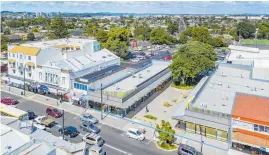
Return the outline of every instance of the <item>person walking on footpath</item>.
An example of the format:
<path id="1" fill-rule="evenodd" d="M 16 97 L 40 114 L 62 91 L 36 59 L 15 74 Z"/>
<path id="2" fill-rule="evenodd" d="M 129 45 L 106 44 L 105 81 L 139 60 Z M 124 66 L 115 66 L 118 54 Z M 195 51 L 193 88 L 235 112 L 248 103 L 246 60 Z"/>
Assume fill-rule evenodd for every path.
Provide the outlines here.
<path id="1" fill-rule="evenodd" d="M 147 105 L 146 107 L 146 112 L 148 113 L 149 112 L 148 107 Z"/>

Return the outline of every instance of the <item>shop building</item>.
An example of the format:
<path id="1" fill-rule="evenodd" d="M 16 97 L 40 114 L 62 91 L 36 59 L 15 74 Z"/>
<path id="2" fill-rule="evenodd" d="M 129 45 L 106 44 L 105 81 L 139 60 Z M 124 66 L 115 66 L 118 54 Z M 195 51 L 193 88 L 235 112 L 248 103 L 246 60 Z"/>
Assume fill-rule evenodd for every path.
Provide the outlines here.
<path id="1" fill-rule="evenodd" d="M 167 83 L 171 80 L 171 72 L 168 67 L 171 62 L 162 61 L 156 60 L 152 60 L 150 63 L 139 69 L 127 68 L 120 66 L 112 66 L 91 74 L 86 75 L 82 77 L 75 79 L 74 86 L 75 90 L 80 91 L 80 93 L 87 93 L 88 107 L 100 110 L 103 104 L 104 111 L 122 116 L 126 116 L 130 112 L 134 110 L 148 98 L 157 91 L 159 90 Z M 88 91 L 78 88 L 82 88 L 86 87 Z"/>
<path id="2" fill-rule="evenodd" d="M 234 143 L 234 148 L 238 145 L 250 148 L 250 149 L 255 148 L 260 150 L 264 152 L 269 152 L 269 97 L 258 96 L 245 94 L 240 94 L 239 92 L 236 96 L 232 114 L 233 129 L 232 136 L 232 140 Z"/>
<path id="3" fill-rule="evenodd" d="M 186 100 L 187 101 L 182 101 L 184 105 L 177 110 L 173 117 L 174 118 L 179 120 L 178 127 L 185 131 L 195 133 L 204 136 L 218 140 L 222 141 L 227 142 L 227 146 L 230 147 L 234 141 L 233 127 L 233 109 L 236 104 L 236 100 L 239 94 L 248 94 L 256 96 L 262 96 L 269 97 L 269 82 L 265 80 L 261 80 L 253 79 L 252 66 L 245 65 L 227 64 L 219 64 L 213 72 L 208 76 L 204 77 L 191 93 Z M 269 104 L 263 106 L 269 107 Z M 240 106 L 237 108 L 241 108 Z"/>

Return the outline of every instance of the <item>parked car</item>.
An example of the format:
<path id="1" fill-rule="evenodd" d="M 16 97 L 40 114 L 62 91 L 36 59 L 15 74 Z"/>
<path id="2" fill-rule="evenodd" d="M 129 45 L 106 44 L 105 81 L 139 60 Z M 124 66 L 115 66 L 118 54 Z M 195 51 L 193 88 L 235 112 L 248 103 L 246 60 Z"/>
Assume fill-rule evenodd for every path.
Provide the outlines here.
<path id="1" fill-rule="evenodd" d="M 42 125 L 45 125 L 46 127 L 50 127 L 54 125 L 55 124 L 55 120 L 49 118 L 45 116 L 39 116 L 37 117 L 33 120 Z"/>
<path id="2" fill-rule="evenodd" d="M 84 131 L 92 132 L 95 133 L 99 133 L 100 131 L 101 130 L 90 122 L 86 122 L 82 121 L 80 125 L 80 129 Z"/>
<path id="3" fill-rule="evenodd" d="M 58 118 L 62 116 L 62 113 L 57 109 L 53 107 L 48 107 L 46 111 L 47 115 L 49 115 L 53 117 Z"/>
<path id="4" fill-rule="evenodd" d="M 85 135 L 82 139 L 85 143 L 92 145 L 102 146 L 105 142 L 101 137 L 101 136 L 98 135 L 93 133 L 89 133 Z"/>
<path id="5" fill-rule="evenodd" d="M 28 116 L 29 120 L 35 119 L 37 116 L 38 115 L 34 115 L 36 114 L 32 111 L 28 110 L 27 113 L 28 111 Z"/>
<path id="6" fill-rule="evenodd" d="M 178 155 L 202 155 L 202 153 L 197 151 L 194 147 L 189 146 L 185 144 L 180 144 L 179 148 L 178 149 Z"/>
<path id="7" fill-rule="evenodd" d="M 86 152 L 88 152 L 88 154 L 100 155 L 104 155 L 107 153 L 105 152 L 104 152 L 102 148 L 94 145 L 90 146 L 86 149 Z"/>
<path id="8" fill-rule="evenodd" d="M 89 114 L 82 114 L 80 117 L 81 121 L 90 122 L 94 124 L 98 122 L 98 119 Z"/>
<path id="9" fill-rule="evenodd" d="M 8 105 L 14 105 L 20 103 L 18 101 L 9 97 L 5 97 L 1 99 L 1 103 Z"/>
<path id="10" fill-rule="evenodd" d="M 141 61 L 137 58 L 135 58 L 130 60 L 133 62 L 137 62 Z"/>
<path id="11" fill-rule="evenodd" d="M 145 135 L 138 130 L 139 129 L 129 128 L 126 133 L 127 137 L 137 139 L 135 140 L 140 140 L 141 141 L 145 139 Z"/>
<path id="12" fill-rule="evenodd" d="M 64 128 L 61 128 L 58 130 L 60 133 L 70 137 L 70 138 L 75 137 L 79 134 L 78 130 L 74 127 L 72 126 L 68 126 Z"/>

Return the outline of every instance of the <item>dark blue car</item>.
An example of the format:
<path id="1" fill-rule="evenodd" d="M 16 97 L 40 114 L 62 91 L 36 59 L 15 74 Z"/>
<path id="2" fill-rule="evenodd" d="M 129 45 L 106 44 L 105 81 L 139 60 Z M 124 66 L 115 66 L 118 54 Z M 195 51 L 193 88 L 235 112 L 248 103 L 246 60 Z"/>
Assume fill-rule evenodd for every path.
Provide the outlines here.
<path id="1" fill-rule="evenodd" d="M 75 137 L 80 133 L 78 131 L 75 127 L 71 126 L 67 126 L 67 127 L 59 129 L 59 131 L 60 133 L 66 135 L 64 136 L 69 136 L 70 138 Z"/>

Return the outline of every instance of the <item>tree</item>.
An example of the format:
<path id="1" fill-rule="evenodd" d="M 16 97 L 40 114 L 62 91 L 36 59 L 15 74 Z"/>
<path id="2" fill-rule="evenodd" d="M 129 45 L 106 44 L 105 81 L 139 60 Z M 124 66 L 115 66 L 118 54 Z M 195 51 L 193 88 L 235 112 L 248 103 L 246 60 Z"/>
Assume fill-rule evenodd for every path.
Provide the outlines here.
<path id="1" fill-rule="evenodd" d="M 193 27 L 187 27 L 187 28 L 184 32 L 184 34 L 190 37 L 192 37 L 192 33 Z"/>
<path id="2" fill-rule="evenodd" d="M 220 37 L 212 37 L 208 40 L 208 44 L 209 44 L 214 47 L 223 47 L 224 45 L 223 39 Z"/>
<path id="3" fill-rule="evenodd" d="M 86 36 L 95 36 L 97 34 L 98 30 L 98 24 L 95 22 L 91 20 L 88 20 L 87 28 L 86 28 L 85 32 Z"/>
<path id="4" fill-rule="evenodd" d="M 33 41 L 35 38 L 35 36 L 32 32 L 27 34 L 27 39 L 31 41 Z"/>
<path id="5" fill-rule="evenodd" d="M 4 31 L 4 35 L 10 35 L 11 33 L 10 29 L 9 28 L 5 28 Z"/>
<path id="6" fill-rule="evenodd" d="M 213 48 L 211 45 L 196 41 L 189 41 L 185 44 L 177 51 L 175 53 L 172 64 L 169 67 L 172 72 L 172 75 L 176 83 L 178 83 L 182 85 L 190 85 L 196 82 L 197 77 L 201 74 L 201 73 L 213 68 L 215 64 L 215 62 L 217 58 Z"/>
<path id="7" fill-rule="evenodd" d="M 148 40 L 150 39 L 150 34 L 151 30 L 147 24 L 143 24 L 143 25 L 135 27 L 134 33 L 134 37 L 137 37 L 141 35 L 143 36 L 143 39 Z"/>
<path id="8" fill-rule="evenodd" d="M 169 34 L 166 30 L 165 32 L 165 29 L 160 27 L 156 27 L 158 28 L 153 29 L 150 34 L 150 41 L 155 44 L 171 44 L 175 42 L 177 40 L 175 39 L 171 36 Z"/>
<path id="9" fill-rule="evenodd" d="M 39 28 L 35 27 L 36 28 L 33 28 L 32 32 L 40 32 Z"/>
<path id="10" fill-rule="evenodd" d="M 174 35 L 175 33 L 179 31 L 179 27 L 178 29 L 179 25 L 178 24 L 172 23 L 170 24 L 168 24 L 167 30 L 170 34 Z"/>
<path id="11" fill-rule="evenodd" d="M 131 33 L 129 29 L 118 27 L 117 28 L 113 28 L 109 31 L 108 36 L 107 42 L 103 44 L 103 46 L 113 52 L 118 56 L 121 57 L 125 57 L 128 53 L 125 51 L 128 49 L 129 39 Z"/>
<path id="12" fill-rule="evenodd" d="M 163 120 L 162 119 L 160 126 L 158 123 L 156 127 L 157 129 L 157 131 L 159 135 L 159 138 L 162 143 L 171 144 L 174 138 L 175 130 L 171 127 L 170 123 Z"/>
<path id="13" fill-rule="evenodd" d="M 269 39 L 269 22 L 265 22 L 263 23 L 258 25 L 258 29 L 259 27 L 258 32 L 258 38 L 263 39 Z"/>
<path id="14" fill-rule="evenodd" d="M 105 43 L 107 42 L 109 35 L 108 37 L 108 32 L 107 32 L 103 30 L 99 30 L 96 35 L 96 38 L 99 43 L 100 43 L 102 49 L 103 48 L 105 47 Z"/>
<path id="15" fill-rule="evenodd" d="M 244 21 L 242 22 L 240 22 L 237 26 L 237 30 L 238 34 L 239 34 L 245 39 L 249 38 L 253 38 L 254 36 L 254 34 L 256 31 L 255 25 L 250 22 Z"/>
<path id="16" fill-rule="evenodd" d="M 136 40 L 143 40 L 144 38 L 144 36 L 142 35 L 140 35 L 136 37 Z"/>
<path id="17" fill-rule="evenodd" d="M 194 27 L 192 30 L 192 39 L 195 41 L 199 41 L 205 43 L 211 38 L 210 33 L 209 34 L 208 28 L 204 27 Z"/>
<path id="18" fill-rule="evenodd" d="M 68 28 L 67 27 L 65 21 L 62 17 L 61 13 L 60 13 L 56 16 L 55 16 L 50 27 L 50 38 L 54 39 L 65 38 L 69 36 Z"/>
<path id="19" fill-rule="evenodd" d="M 187 43 L 188 39 L 188 38 L 185 34 L 184 32 L 180 34 L 179 41 L 182 45 L 183 44 Z"/>
<path id="20" fill-rule="evenodd" d="M 1 52 L 7 51 L 7 47 L 9 47 L 7 45 L 9 41 L 8 37 L 3 35 L 1 35 Z"/>

